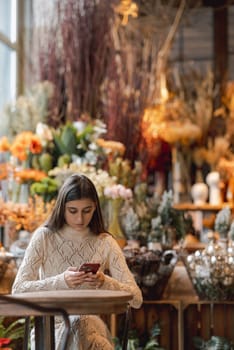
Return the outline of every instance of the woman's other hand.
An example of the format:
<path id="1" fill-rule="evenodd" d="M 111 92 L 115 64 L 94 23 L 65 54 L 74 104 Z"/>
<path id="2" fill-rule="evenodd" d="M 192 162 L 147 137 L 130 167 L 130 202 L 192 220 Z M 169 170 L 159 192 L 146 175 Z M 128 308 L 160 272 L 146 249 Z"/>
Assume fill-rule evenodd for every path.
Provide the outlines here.
<path id="1" fill-rule="evenodd" d="M 69 267 L 64 273 L 64 277 L 65 281 L 67 284 L 69 288 L 74 288 L 83 283 L 86 282 L 86 278 L 85 275 L 88 275 L 85 272 L 81 271 L 79 271 L 77 267 Z"/>
<path id="2" fill-rule="evenodd" d="M 95 274 L 91 273 L 86 273 L 85 278 L 85 282 L 89 283 L 90 285 L 91 286 L 96 288 L 96 289 L 101 287 L 103 284 L 105 280 L 105 276 L 103 272 L 99 271 Z"/>

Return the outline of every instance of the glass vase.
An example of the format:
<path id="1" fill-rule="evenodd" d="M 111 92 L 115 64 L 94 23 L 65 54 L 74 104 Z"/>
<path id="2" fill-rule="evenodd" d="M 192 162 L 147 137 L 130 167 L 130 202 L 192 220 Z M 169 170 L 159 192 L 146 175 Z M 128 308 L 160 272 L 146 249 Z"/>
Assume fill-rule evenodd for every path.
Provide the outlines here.
<path id="1" fill-rule="evenodd" d="M 108 207 L 108 223 L 109 221 L 108 229 L 108 233 L 109 231 L 120 243 L 122 241 L 122 244 L 121 243 L 119 244 L 121 245 L 123 244 L 124 246 L 126 243 L 126 238 L 121 227 L 120 222 L 120 217 L 119 219 L 120 212 L 123 202 L 123 200 L 119 198 L 115 198 L 117 199 L 113 199 L 109 200 Z"/>
<path id="2" fill-rule="evenodd" d="M 174 203 L 178 203 L 186 201 L 190 198 L 191 185 L 190 166 L 190 154 L 189 150 L 184 147 L 180 145 L 173 145 L 172 150 L 172 181 L 173 195 L 173 199 Z"/>
<path id="3" fill-rule="evenodd" d="M 29 184 L 27 183 L 22 183 L 21 185 L 20 183 L 19 199 L 19 203 L 23 203 L 27 204 L 29 199 L 29 192 L 30 194 Z"/>

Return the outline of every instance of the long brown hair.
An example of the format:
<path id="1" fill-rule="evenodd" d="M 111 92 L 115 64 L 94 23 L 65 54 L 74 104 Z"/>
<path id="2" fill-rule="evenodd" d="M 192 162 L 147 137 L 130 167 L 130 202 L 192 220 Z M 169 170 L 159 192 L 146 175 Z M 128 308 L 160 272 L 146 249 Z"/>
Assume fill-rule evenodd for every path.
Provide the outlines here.
<path id="1" fill-rule="evenodd" d="M 65 217 L 65 204 L 70 201 L 82 199 L 90 199 L 96 204 L 96 208 L 94 212 L 91 220 L 89 224 L 90 229 L 95 235 L 99 235 L 100 233 L 107 232 L 104 226 L 104 222 L 102 214 L 99 200 L 97 192 L 95 187 L 92 181 L 86 176 L 82 174 L 75 173 L 68 177 L 63 184 L 60 189 L 53 209 L 50 216 L 46 222 L 46 226 L 53 231 L 56 231 L 62 228 L 66 222 Z"/>

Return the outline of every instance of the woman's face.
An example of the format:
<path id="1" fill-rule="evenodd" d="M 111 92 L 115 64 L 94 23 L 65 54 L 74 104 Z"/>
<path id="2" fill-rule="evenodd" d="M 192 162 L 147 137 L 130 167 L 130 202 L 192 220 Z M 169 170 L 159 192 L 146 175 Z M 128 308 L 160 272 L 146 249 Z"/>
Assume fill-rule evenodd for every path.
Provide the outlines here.
<path id="1" fill-rule="evenodd" d="M 70 201 L 65 204 L 65 219 L 67 224 L 74 229 L 78 231 L 82 231 L 86 228 L 87 228 L 92 218 L 94 212 L 96 208 L 96 204 L 90 199 L 86 198 L 88 199 L 82 199 L 78 200 Z"/>

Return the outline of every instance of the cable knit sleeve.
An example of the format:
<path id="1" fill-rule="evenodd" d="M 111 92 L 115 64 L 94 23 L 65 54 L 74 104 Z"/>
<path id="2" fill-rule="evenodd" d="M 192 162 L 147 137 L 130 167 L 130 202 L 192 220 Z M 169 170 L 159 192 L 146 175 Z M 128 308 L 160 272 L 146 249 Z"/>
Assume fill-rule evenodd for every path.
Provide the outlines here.
<path id="1" fill-rule="evenodd" d="M 105 275 L 105 281 L 102 287 L 102 289 L 120 290 L 129 292 L 134 296 L 130 304 L 134 308 L 139 308 L 143 301 L 142 294 L 140 289 L 136 283 L 133 275 L 129 269 L 127 265 L 126 260 L 121 249 L 115 239 L 111 237 L 106 238 L 108 243 L 106 244 L 110 245 L 108 251 L 109 251 L 106 268 L 110 271 L 110 276 Z"/>
<path id="2" fill-rule="evenodd" d="M 48 231 L 48 229 L 44 227 L 39 227 L 33 234 L 30 242 L 26 250 L 24 258 L 20 266 L 15 279 L 14 283 L 12 287 L 12 293 L 18 293 L 35 291 L 40 290 L 50 290 L 69 289 L 64 279 L 64 273 L 42 279 L 40 279 L 40 271 L 42 266 L 44 262 L 44 256 L 45 252 L 46 240 L 45 236 Z"/>

